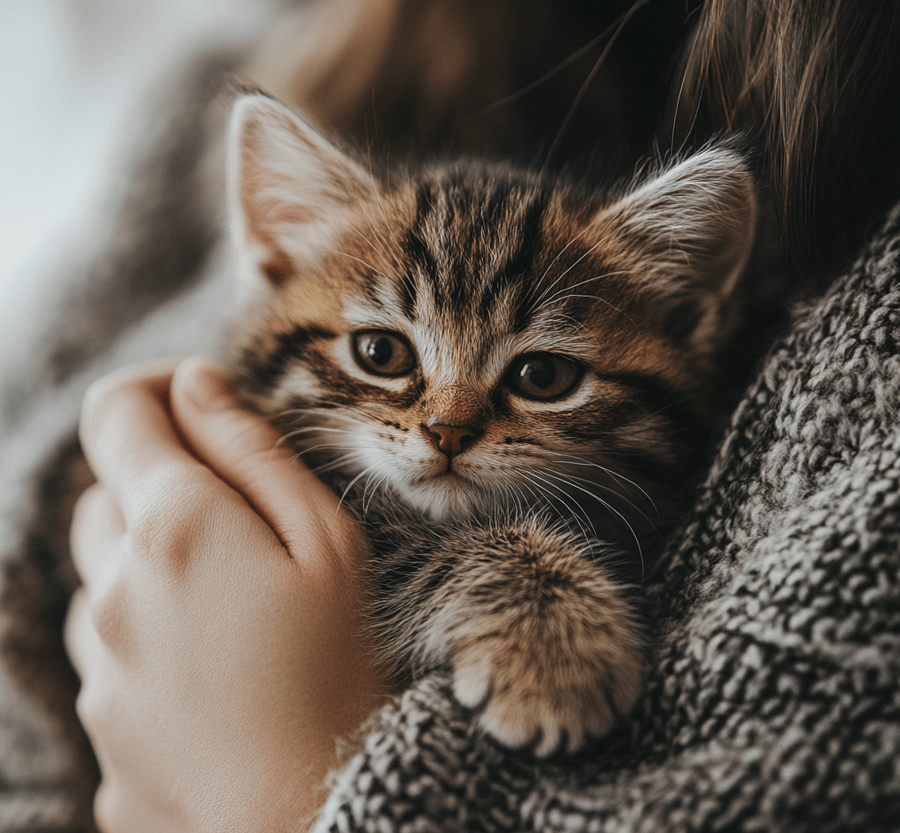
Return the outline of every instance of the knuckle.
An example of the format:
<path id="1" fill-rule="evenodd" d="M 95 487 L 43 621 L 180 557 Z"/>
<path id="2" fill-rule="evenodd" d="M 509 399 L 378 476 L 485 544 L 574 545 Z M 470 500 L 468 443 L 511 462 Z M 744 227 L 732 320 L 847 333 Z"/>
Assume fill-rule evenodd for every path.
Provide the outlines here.
<path id="1" fill-rule="evenodd" d="M 95 742 L 97 738 L 103 735 L 104 718 L 109 712 L 109 704 L 99 688 L 89 680 L 80 690 L 75 701 L 75 712 L 90 738 Z"/>
<path id="2" fill-rule="evenodd" d="M 156 471 L 148 475 L 150 482 L 146 491 L 146 499 L 140 511 L 135 513 L 129 522 L 128 536 L 131 549 L 136 557 L 147 560 L 180 561 L 202 535 L 215 500 L 216 478 L 203 466 L 171 465 L 158 467 Z"/>
<path id="3" fill-rule="evenodd" d="M 82 410 L 82 425 L 89 430 L 108 414 L 133 395 L 136 384 L 134 380 L 124 375 L 120 372 L 105 376 L 93 382 L 85 393 Z"/>
<path id="4" fill-rule="evenodd" d="M 120 654 L 127 646 L 128 638 L 127 599 L 125 589 L 120 583 L 116 583 L 104 592 L 90 599 L 88 606 L 88 614 L 91 625 L 101 640 L 110 648 Z"/>

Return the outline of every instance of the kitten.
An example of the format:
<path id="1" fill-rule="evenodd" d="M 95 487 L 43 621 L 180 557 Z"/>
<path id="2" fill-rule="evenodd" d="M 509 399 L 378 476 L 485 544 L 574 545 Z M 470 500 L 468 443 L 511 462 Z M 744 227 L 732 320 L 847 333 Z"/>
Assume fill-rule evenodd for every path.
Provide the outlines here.
<path id="1" fill-rule="evenodd" d="M 507 746 L 530 746 L 538 756 L 580 749 L 590 738 L 603 736 L 632 708 L 641 691 L 644 639 L 634 608 L 634 580 L 701 461 L 722 381 L 722 358 L 740 322 L 740 281 L 753 247 L 757 217 L 755 180 L 735 143 L 712 146 L 611 192 L 524 170 L 469 160 L 377 173 L 330 143 L 283 104 L 254 93 L 235 106 L 230 139 L 230 206 L 238 271 L 252 298 L 235 334 L 232 373 L 246 404 L 268 417 L 364 522 L 375 552 L 365 569 L 371 597 L 367 617 L 378 660 L 402 679 L 436 667 L 451 668 L 455 696 L 477 710 L 481 727 Z"/>

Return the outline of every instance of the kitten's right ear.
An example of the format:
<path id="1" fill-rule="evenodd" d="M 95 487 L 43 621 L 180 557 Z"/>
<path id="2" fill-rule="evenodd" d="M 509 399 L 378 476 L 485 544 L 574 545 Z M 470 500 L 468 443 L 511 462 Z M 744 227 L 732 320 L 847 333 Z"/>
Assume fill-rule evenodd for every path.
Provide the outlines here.
<path id="1" fill-rule="evenodd" d="M 250 94 L 239 99 L 233 109 L 229 139 L 228 185 L 230 222 L 241 264 L 242 275 L 262 275 L 275 285 L 282 284 L 323 252 L 329 238 L 343 226 L 350 206 L 375 194 L 375 182 L 366 171 L 285 105 L 262 94 Z"/>

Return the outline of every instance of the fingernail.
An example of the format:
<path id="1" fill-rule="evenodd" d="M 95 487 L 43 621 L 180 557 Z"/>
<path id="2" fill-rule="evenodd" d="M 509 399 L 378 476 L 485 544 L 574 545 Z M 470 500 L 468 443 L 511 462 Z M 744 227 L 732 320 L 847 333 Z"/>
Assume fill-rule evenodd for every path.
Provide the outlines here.
<path id="1" fill-rule="evenodd" d="M 211 411 L 224 410 L 235 405 L 233 390 L 226 376 L 218 369 L 207 361 L 200 359 L 189 359 L 190 365 L 185 371 L 185 385 L 187 394 L 196 407 L 201 410 Z"/>

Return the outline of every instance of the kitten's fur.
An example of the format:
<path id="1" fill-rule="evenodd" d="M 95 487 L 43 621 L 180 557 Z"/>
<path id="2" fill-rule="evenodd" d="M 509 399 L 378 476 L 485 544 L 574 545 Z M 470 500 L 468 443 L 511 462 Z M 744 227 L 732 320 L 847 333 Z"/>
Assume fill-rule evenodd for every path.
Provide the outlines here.
<path id="1" fill-rule="evenodd" d="M 239 330 L 232 372 L 247 404 L 271 418 L 297 450 L 343 493 L 373 538 L 374 556 L 366 568 L 372 599 L 368 617 L 379 659 L 397 673 L 416 675 L 431 667 L 451 666 L 457 699 L 480 710 L 480 725 L 506 745 L 532 745 L 538 755 L 580 748 L 588 738 L 604 735 L 633 705 L 641 690 L 642 638 L 628 589 L 638 559 L 653 549 L 652 528 L 662 524 L 695 470 L 716 405 L 720 359 L 739 318 L 736 288 L 753 246 L 757 209 L 754 180 L 742 155 L 731 146 L 711 147 L 609 194 L 528 172 L 470 161 L 376 174 L 335 147 L 283 105 L 260 94 L 240 99 L 232 123 L 230 177 L 231 209 L 240 274 L 255 296 Z"/>

